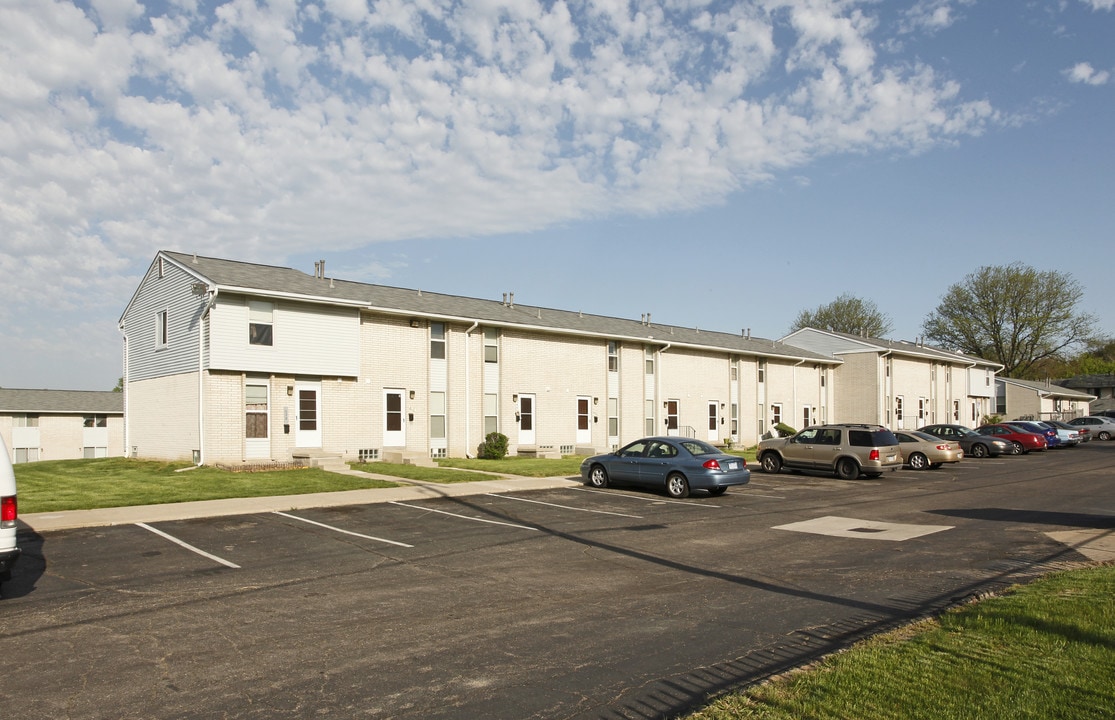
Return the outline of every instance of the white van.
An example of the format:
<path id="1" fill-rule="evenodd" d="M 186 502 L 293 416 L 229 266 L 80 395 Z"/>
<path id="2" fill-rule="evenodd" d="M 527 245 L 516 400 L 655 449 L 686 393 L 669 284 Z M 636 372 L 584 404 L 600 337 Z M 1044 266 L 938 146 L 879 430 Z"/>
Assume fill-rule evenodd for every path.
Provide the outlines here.
<path id="1" fill-rule="evenodd" d="M 12 569 L 21 553 L 16 543 L 18 509 L 15 476 L 8 451 L 2 439 L 0 439 L 0 582 L 10 579 Z"/>

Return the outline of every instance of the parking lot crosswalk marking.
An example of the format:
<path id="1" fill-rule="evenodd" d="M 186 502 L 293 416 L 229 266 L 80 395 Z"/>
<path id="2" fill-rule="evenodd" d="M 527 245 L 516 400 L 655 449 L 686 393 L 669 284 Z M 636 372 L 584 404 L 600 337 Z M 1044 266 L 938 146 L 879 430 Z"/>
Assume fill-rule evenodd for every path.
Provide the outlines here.
<path id="1" fill-rule="evenodd" d="M 285 517 L 331 530 L 340 533 L 397 546 L 410 548 L 415 546 L 404 543 L 359 533 L 343 529 L 290 514 L 279 511 L 274 511 L 275 514 Z"/>
<path id="2" fill-rule="evenodd" d="M 239 570 L 241 566 L 211 554 L 193 546 L 175 537 L 153 527 L 145 523 L 140 522 L 135 524 L 140 527 L 160 536 L 191 551 L 228 567 Z"/>

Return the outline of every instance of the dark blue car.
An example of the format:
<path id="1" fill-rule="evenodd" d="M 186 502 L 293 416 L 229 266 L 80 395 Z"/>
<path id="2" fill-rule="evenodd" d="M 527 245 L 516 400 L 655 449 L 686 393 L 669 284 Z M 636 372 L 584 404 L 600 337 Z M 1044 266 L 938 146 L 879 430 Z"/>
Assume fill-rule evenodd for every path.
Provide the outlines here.
<path id="1" fill-rule="evenodd" d="M 747 484 L 750 479 L 750 471 L 742 457 L 725 453 L 706 442 L 690 438 L 672 437 L 650 437 L 635 441 L 609 454 L 590 457 L 582 462 L 580 472 L 586 484 L 600 489 L 614 483 L 665 489 L 669 497 L 686 498 L 692 490 L 704 490 L 713 495 L 721 495 L 730 486 Z"/>

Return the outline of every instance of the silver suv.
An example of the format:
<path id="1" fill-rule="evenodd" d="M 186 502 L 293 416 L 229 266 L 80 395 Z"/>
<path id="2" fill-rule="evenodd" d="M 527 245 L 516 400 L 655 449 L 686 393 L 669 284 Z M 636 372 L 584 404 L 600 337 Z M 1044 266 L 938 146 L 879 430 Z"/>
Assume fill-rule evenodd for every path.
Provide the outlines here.
<path id="1" fill-rule="evenodd" d="M 888 470 L 896 470 L 902 467 L 903 461 L 896 436 L 887 428 L 877 425 L 842 423 L 809 427 L 788 438 L 772 438 L 759 442 L 758 459 L 764 472 L 777 473 L 783 468 L 828 471 L 843 479 L 856 479 L 861 473 L 870 478 L 877 478 Z"/>
<path id="2" fill-rule="evenodd" d="M 0 581 L 10 580 L 12 568 L 20 555 L 20 549 L 16 543 L 18 513 L 15 476 L 7 449 L 2 439 L 0 439 Z"/>

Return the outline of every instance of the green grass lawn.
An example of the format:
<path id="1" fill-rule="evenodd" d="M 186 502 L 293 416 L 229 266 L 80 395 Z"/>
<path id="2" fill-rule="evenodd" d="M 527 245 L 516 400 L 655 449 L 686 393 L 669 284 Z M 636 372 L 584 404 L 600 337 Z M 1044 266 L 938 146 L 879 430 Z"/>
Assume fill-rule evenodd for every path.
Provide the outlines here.
<path id="1" fill-rule="evenodd" d="M 1115 566 L 1106 566 L 1055 574 L 996 598 L 987 599 L 943 614 L 940 618 L 872 638 L 805 671 L 796 672 L 746 692 L 724 696 L 687 720 L 803 720 L 1026 720 L 1108 720 L 1115 716 Z"/>
<path id="2" fill-rule="evenodd" d="M 30 513 L 167 503 L 228 498 L 273 496 L 371 488 L 394 487 L 394 483 L 371 477 L 363 478 L 337 474 L 315 469 L 303 469 L 237 473 L 208 467 L 194 468 L 190 463 L 166 463 L 120 458 L 106 458 L 90 460 L 43 461 L 15 465 L 21 513 Z"/>
<path id="3" fill-rule="evenodd" d="M 120 458 L 44 461 L 15 465 L 19 489 L 20 512 L 28 513 L 169 503 L 226 498 L 275 496 L 397 486 L 392 482 L 372 477 L 363 478 L 310 469 L 281 470 L 237 473 L 211 467 L 195 468 L 191 463 L 169 463 Z M 351 464 L 352 468 L 369 474 L 394 476 L 405 480 L 450 483 L 490 480 L 494 474 L 530 477 L 577 477 L 582 458 L 574 456 L 552 459 L 509 456 L 500 460 L 468 459 L 439 459 L 437 468 L 376 462 Z M 754 451 L 733 451 L 753 461 Z"/>

